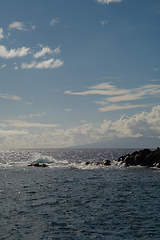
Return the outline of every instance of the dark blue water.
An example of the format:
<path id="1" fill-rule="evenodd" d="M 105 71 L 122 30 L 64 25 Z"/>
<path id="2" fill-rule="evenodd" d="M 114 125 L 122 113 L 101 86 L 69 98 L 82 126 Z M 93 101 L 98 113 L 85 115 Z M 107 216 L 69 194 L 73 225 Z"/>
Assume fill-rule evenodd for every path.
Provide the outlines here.
<path id="1" fill-rule="evenodd" d="M 5 150 L 0 151 L 0 239 L 80 239 L 106 239 L 110 240 L 133 239 L 160 239 L 160 206 L 159 202 L 160 196 L 160 170 L 141 167 L 124 168 L 116 165 L 103 167 L 97 166 L 88 166 L 84 165 L 84 161 L 91 160 L 100 161 L 106 158 L 113 160 L 119 157 L 120 155 L 134 151 L 129 149 L 36 149 L 34 150 Z M 28 163 L 37 162 L 35 161 L 49 163 L 49 168 L 36 168 L 27 166 Z"/>

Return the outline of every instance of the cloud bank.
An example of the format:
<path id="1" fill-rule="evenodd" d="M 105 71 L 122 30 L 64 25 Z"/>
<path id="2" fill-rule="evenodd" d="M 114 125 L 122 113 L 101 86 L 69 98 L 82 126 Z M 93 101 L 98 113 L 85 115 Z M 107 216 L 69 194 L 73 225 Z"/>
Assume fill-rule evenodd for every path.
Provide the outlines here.
<path id="1" fill-rule="evenodd" d="M 1 147 L 65 147 L 93 143 L 105 140 L 123 138 L 130 137 L 134 138 L 143 137 L 147 138 L 148 137 L 160 139 L 160 105 L 152 107 L 151 112 L 143 112 L 139 114 L 136 114 L 130 117 L 124 115 L 119 119 L 115 121 L 110 121 L 106 119 L 101 123 L 97 124 L 84 124 L 80 126 L 69 128 L 65 130 L 60 128 L 57 124 L 49 124 L 31 123 L 23 121 L 15 120 L 1 120 L 0 127 L 1 138 Z M 15 132 L 15 134 L 10 134 Z"/>

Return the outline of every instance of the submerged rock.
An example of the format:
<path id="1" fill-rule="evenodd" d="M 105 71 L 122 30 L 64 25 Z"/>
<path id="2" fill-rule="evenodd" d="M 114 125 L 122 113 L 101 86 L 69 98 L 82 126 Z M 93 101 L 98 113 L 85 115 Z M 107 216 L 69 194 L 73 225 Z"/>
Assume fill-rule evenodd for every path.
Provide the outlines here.
<path id="1" fill-rule="evenodd" d="M 131 166 L 137 166 L 137 165 L 149 167 L 156 167 L 160 168 L 160 148 L 158 147 L 157 149 L 152 151 L 149 149 L 145 149 L 138 151 L 136 151 L 131 154 L 126 154 L 118 158 L 116 161 L 120 162 L 121 164 L 125 164 L 126 167 Z"/>
<path id="2" fill-rule="evenodd" d="M 44 163 L 41 164 L 37 162 L 32 164 L 27 165 L 27 166 L 40 167 L 48 167 L 48 165 Z"/>

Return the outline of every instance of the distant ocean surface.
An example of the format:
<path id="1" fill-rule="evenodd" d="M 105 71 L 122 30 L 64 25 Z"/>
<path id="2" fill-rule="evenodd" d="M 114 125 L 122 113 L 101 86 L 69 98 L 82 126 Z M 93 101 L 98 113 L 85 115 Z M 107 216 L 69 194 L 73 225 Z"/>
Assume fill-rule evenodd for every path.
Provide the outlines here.
<path id="1" fill-rule="evenodd" d="M 132 153 L 135 149 L 23 149 L 19 150 L 10 149 L 6 150 L 0 150 L 0 239 L 32 240 L 45 239 L 65 240 L 102 239 L 113 240 L 160 239 L 160 170 L 152 168 L 138 167 L 132 167 L 126 168 L 113 163 L 113 166 L 87 166 L 83 163 L 88 160 L 95 161 L 100 161 L 107 158 L 113 161 L 126 153 Z M 35 162 L 46 163 L 50 166 L 46 168 L 29 167 L 27 165 Z"/>

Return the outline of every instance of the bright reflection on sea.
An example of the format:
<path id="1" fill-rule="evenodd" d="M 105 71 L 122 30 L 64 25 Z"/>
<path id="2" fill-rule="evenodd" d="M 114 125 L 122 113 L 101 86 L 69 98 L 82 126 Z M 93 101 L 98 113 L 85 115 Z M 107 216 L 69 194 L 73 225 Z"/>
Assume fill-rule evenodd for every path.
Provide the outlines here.
<path id="1" fill-rule="evenodd" d="M 110 240 L 133 239 L 160 239 L 159 227 L 160 227 L 159 203 L 160 193 L 160 172 L 159 170 L 142 167 L 132 167 L 128 168 L 116 166 L 87 166 L 83 163 L 88 160 L 96 161 L 100 161 L 106 158 L 113 160 L 117 159 L 121 155 L 134 151 L 133 149 L 31 149 L 13 150 L 2 150 L 0 153 L 0 200 L 1 204 L 0 208 L 1 224 L 0 239 L 88 239 L 106 239 Z M 28 167 L 27 165 L 34 162 L 48 163 L 49 167 L 43 168 Z"/>

